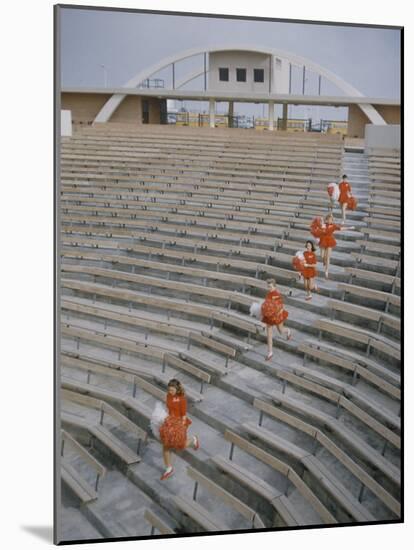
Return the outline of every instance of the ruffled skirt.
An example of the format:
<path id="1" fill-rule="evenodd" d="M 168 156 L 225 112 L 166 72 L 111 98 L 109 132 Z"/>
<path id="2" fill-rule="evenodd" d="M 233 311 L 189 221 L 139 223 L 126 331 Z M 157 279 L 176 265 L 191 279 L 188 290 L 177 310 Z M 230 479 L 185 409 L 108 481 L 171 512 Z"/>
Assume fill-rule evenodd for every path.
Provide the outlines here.
<path id="1" fill-rule="evenodd" d="M 319 243 L 319 247 L 322 248 L 333 248 L 335 247 L 337 243 L 335 238 L 331 235 L 321 236 Z"/>
<path id="2" fill-rule="evenodd" d="M 283 308 L 283 304 L 279 303 L 275 303 L 270 300 L 265 300 L 262 306 L 262 321 L 267 325 L 277 325 L 281 323 L 288 318 L 288 312 Z"/>
<path id="3" fill-rule="evenodd" d="M 159 430 L 160 436 L 161 441 L 164 447 L 171 449 L 183 450 L 186 446 L 187 438 L 187 424 L 183 424 L 182 418 L 172 416 L 168 416 L 165 420 L 161 426 Z"/>
<path id="4" fill-rule="evenodd" d="M 314 267 L 305 267 L 302 272 L 302 274 L 305 279 L 314 278 L 316 275 L 316 268 Z"/>

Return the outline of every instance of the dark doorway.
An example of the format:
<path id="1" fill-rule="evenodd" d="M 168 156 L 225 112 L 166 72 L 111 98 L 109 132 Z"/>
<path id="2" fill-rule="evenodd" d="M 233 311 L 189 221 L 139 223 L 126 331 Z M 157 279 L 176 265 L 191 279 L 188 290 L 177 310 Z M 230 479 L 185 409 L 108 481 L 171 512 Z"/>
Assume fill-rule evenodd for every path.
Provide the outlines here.
<path id="1" fill-rule="evenodd" d="M 167 116 L 167 100 L 163 99 L 160 99 L 159 101 L 160 115 L 160 124 L 166 124 L 168 123 Z"/>
<path id="2" fill-rule="evenodd" d="M 148 124 L 149 122 L 149 101 L 147 100 L 142 100 L 142 123 L 144 124 Z"/>

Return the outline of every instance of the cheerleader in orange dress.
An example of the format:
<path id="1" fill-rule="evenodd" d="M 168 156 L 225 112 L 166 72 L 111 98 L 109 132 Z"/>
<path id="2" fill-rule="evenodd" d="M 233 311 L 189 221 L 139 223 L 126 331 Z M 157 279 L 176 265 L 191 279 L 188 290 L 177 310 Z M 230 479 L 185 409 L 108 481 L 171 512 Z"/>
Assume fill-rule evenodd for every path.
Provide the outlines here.
<path id="1" fill-rule="evenodd" d="M 182 450 L 192 446 L 194 450 L 198 450 L 200 445 L 198 437 L 194 436 L 191 440 L 187 438 L 187 430 L 192 421 L 186 417 L 187 409 L 187 402 L 182 384 L 176 379 L 172 379 L 168 382 L 167 391 L 166 403 L 168 411 L 168 415 L 159 429 L 160 437 L 163 447 L 163 457 L 166 469 L 160 479 L 164 480 L 173 475 L 174 470 L 171 464 L 171 450 Z"/>
<path id="2" fill-rule="evenodd" d="M 342 212 L 342 223 L 344 224 L 346 220 L 346 210 L 350 202 L 350 199 L 353 199 L 351 186 L 347 180 L 347 176 L 345 173 L 342 177 L 342 181 L 339 184 L 339 195 L 338 202 L 340 203 Z"/>
<path id="3" fill-rule="evenodd" d="M 302 273 L 304 280 L 304 284 L 305 290 L 307 294 L 305 300 L 312 300 L 312 295 L 311 291 L 313 290 L 317 291 L 317 287 L 314 281 L 317 273 L 316 264 L 317 266 L 317 261 L 315 253 L 316 248 L 313 241 L 308 240 L 306 243 L 306 249 L 303 254 L 304 258 L 304 268 Z"/>
<path id="4" fill-rule="evenodd" d="M 268 352 L 266 360 L 270 360 L 273 355 L 272 349 L 273 345 L 273 326 L 276 326 L 279 333 L 286 336 L 288 341 L 291 337 L 291 332 L 289 328 L 284 327 L 284 322 L 288 317 L 288 312 L 284 309 L 282 297 L 280 293 L 276 288 L 276 281 L 272 279 L 267 280 L 268 288 L 268 292 L 261 307 L 262 321 L 266 326 Z"/>
<path id="5" fill-rule="evenodd" d="M 332 214 L 328 214 L 325 219 L 325 223 L 321 225 L 320 229 L 319 238 L 319 246 L 321 250 L 322 255 L 322 259 L 325 269 L 325 278 L 328 278 L 329 272 L 330 258 L 332 249 L 337 245 L 336 241 L 334 237 L 334 232 L 339 231 L 345 229 L 345 227 L 334 223 Z M 351 226 L 346 229 L 355 229 Z"/>

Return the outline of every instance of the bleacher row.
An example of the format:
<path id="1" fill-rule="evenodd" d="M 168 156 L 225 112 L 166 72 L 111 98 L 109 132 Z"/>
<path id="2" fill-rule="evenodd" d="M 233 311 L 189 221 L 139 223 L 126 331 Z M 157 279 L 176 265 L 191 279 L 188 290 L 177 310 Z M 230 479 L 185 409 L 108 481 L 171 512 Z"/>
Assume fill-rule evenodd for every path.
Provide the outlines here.
<path id="1" fill-rule="evenodd" d="M 64 484 L 63 521 L 75 503 L 100 536 L 135 536 L 393 519 L 400 516 L 400 186 L 398 158 L 347 153 L 337 137 L 282 134 L 253 136 L 241 130 L 221 131 L 152 127 L 130 130 L 115 124 L 101 124 L 63 139 L 61 156 L 60 239 L 61 262 L 62 440 L 64 444 L 62 477 Z M 312 219 L 328 211 L 327 183 L 339 179 L 345 162 L 351 167 L 349 178 L 359 201 L 358 210 L 347 215 L 355 229 L 338 232 L 329 280 L 318 279 L 320 292 L 308 303 L 290 260 L 297 250 L 303 250 Z M 175 457 L 175 475 L 165 483 L 158 481 L 162 468 L 161 447 L 148 427 L 155 401 L 164 399 L 168 379 L 176 375 L 186 386 L 194 432 L 199 433 L 203 448 L 197 453 L 184 451 Z M 275 338 L 276 352 L 272 363 L 265 363 L 264 325 L 248 315 L 250 306 L 265 295 L 267 276 L 275 277 L 283 294 L 294 338 L 288 342 Z"/>

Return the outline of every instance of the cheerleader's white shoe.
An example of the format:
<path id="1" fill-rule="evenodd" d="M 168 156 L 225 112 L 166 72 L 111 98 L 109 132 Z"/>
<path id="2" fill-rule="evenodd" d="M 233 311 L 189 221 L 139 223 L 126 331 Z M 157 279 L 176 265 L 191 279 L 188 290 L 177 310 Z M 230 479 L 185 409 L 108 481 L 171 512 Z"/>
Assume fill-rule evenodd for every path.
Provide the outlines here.
<path id="1" fill-rule="evenodd" d="M 165 480 L 172 476 L 174 472 L 174 469 L 171 467 L 170 467 L 166 469 L 166 470 L 160 478 L 161 481 Z"/>

